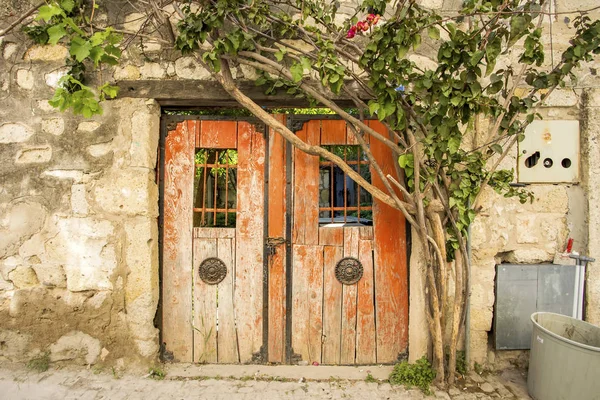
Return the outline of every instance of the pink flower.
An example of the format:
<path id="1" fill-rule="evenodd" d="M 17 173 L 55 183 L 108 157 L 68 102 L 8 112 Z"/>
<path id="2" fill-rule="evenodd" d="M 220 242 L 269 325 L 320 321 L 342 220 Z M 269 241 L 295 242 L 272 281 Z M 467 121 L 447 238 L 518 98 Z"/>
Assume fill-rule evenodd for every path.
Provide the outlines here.
<path id="1" fill-rule="evenodd" d="M 372 22 L 375 18 L 375 14 L 368 14 L 366 18 L 367 21 Z"/>
<path id="2" fill-rule="evenodd" d="M 376 25 L 379 21 L 380 20 L 380 16 L 378 15 L 374 15 L 373 19 L 371 21 L 372 25 Z"/>
<path id="3" fill-rule="evenodd" d="M 351 39 L 355 37 L 357 28 L 356 26 L 352 26 L 348 32 L 346 38 L 347 38 Z"/>

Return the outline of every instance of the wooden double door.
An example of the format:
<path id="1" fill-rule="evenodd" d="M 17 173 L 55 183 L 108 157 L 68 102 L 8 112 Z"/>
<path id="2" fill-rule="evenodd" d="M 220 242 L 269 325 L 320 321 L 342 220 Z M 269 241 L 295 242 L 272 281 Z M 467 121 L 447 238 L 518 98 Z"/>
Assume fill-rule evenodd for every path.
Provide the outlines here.
<path id="1" fill-rule="evenodd" d="M 406 353 L 408 341 L 408 289 L 405 221 L 401 213 L 370 197 L 339 169 L 327 161 L 292 148 L 279 134 L 249 121 L 230 119 L 165 117 L 163 121 L 162 207 L 161 338 L 163 355 L 178 362 L 240 363 L 279 363 L 360 364 L 393 363 Z M 279 120 L 295 127 L 297 136 L 308 143 L 323 146 L 346 160 L 349 165 L 376 186 L 383 187 L 343 121 L 331 119 L 278 115 Z M 371 138 L 369 145 L 385 174 L 396 174 L 392 155 L 388 147 Z M 377 121 L 368 121 L 372 128 L 387 136 L 385 128 Z"/>

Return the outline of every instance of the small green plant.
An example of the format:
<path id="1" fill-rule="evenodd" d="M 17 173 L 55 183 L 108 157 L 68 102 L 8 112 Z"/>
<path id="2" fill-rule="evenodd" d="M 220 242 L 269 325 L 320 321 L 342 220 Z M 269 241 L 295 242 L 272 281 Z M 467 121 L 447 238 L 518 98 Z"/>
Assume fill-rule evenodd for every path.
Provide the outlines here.
<path id="1" fill-rule="evenodd" d="M 377 380 L 369 373 L 368 373 L 365 379 L 366 382 L 369 383 L 377 383 Z"/>
<path id="2" fill-rule="evenodd" d="M 474 369 L 477 374 L 480 375 L 483 373 L 483 366 L 476 362 L 474 364 Z"/>
<path id="3" fill-rule="evenodd" d="M 456 358 L 456 371 L 461 375 L 466 375 L 467 371 L 467 367 L 466 360 L 465 351 L 457 351 Z"/>
<path id="4" fill-rule="evenodd" d="M 45 352 L 30 360 L 27 364 L 27 368 L 34 371 L 41 373 L 46 371 L 49 369 L 50 361 L 50 356 L 49 352 Z"/>
<path id="5" fill-rule="evenodd" d="M 155 380 L 162 380 L 165 378 L 166 374 L 160 367 L 156 366 L 150 368 L 148 377 Z"/>
<path id="6" fill-rule="evenodd" d="M 403 385 L 410 387 L 418 387 L 427 395 L 431 394 L 430 385 L 435 377 L 436 374 L 428 360 L 424 356 L 421 359 L 417 360 L 415 364 L 410 364 L 406 361 L 396 364 L 390 376 L 389 380 L 390 384 Z"/>

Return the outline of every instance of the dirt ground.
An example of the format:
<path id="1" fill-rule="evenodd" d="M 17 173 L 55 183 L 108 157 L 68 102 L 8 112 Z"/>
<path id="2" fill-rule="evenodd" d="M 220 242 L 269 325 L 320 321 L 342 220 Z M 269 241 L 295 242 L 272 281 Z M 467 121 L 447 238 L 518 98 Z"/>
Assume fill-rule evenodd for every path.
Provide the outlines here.
<path id="1" fill-rule="evenodd" d="M 435 398 L 451 400 L 488 399 L 528 399 L 524 372 L 517 370 L 506 370 L 499 374 L 471 374 L 446 391 L 432 388 L 433 394 L 427 397 L 419 390 L 390 385 L 386 380 L 392 368 L 385 366 L 357 367 L 297 366 L 282 366 L 196 365 L 174 364 L 156 367 L 153 374 L 140 370 L 117 371 L 113 368 L 60 366 L 52 365 L 47 371 L 37 372 L 22 364 L 1 363 L 0 368 L 0 399 L 15 400 L 105 400 L 136 399 L 145 400 L 162 399 L 224 399 L 228 400 L 249 399 L 253 400 L 264 399 L 416 399 Z"/>

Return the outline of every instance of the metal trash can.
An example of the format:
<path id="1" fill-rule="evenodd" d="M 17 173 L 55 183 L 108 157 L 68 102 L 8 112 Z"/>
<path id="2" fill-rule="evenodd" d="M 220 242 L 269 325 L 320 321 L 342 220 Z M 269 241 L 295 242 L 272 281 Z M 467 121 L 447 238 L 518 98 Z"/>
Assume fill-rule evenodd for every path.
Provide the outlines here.
<path id="1" fill-rule="evenodd" d="M 532 340 L 527 385 L 530 396 L 536 400 L 560 400 L 575 399 L 580 400 L 595 399 L 600 400 L 600 328 L 583 321 L 562 315 L 544 312 L 533 313 L 531 319 L 533 323 Z"/>

